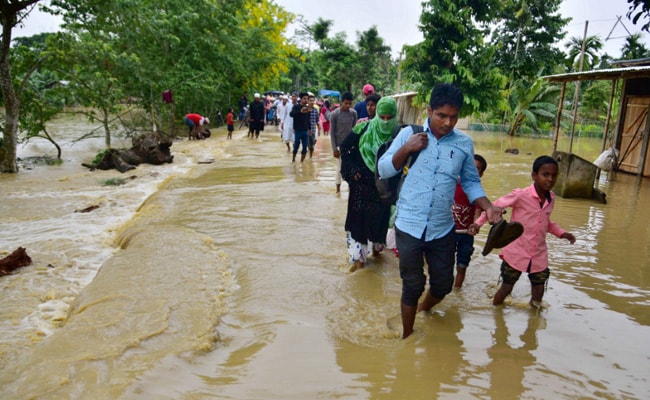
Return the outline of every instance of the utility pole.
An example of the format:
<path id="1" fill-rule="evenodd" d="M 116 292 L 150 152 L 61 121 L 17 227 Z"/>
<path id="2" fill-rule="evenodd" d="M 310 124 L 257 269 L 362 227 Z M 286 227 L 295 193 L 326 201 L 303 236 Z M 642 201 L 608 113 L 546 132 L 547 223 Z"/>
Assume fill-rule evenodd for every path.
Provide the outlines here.
<path id="1" fill-rule="evenodd" d="M 577 79 L 576 84 L 574 99 L 573 119 L 572 121 L 570 135 L 569 153 L 573 152 L 572 151 L 572 147 L 573 141 L 579 101 L 580 85 L 581 81 Z M 579 67 L 578 72 L 582 72 L 586 43 L 588 28 L 589 21 L 585 21 L 585 27 L 581 50 L 579 62 Z"/>
<path id="2" fill-rule="evenodd" d="M 402 49 L 399 54 L 397 70 L 397 72 L 396 93 L 400 94 L 401 78 L 401 70 L 402 56 L 404 52 L 404 49 Z"/>

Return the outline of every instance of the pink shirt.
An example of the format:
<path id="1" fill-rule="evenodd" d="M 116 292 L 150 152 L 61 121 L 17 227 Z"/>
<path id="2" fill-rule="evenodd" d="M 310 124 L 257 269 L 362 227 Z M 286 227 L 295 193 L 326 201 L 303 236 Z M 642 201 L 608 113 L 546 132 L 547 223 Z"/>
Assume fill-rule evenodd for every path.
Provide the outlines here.
<path id="1" fill-rule="evenodd" d="M 519 221 L 524 227 L 524 232 L 520 237 L 502 249 L 499 256 L 512 267 L 520 271 L 533 273 L 545 270 L 548 266 L 548 254 L 546 240 L 547 232 L 559 237 L 566 232 L 560 226 L 550 220 L 550 215 L 553 210 L 555 201 L 555 194 L 550 192 L 550 203 L 546 198 L 543 206 L 540 206 L 540 200 L 533 183 L 525 189 L 515 189 L 509 194 L 497 199 L 494 204 L 501 207 L 512 207 L 511 221 Z M 486 215 L 484 212 L 476 222 L 480 226 L 486 222 Z M 530 270 L 527 269 L 530 263 Z"/>

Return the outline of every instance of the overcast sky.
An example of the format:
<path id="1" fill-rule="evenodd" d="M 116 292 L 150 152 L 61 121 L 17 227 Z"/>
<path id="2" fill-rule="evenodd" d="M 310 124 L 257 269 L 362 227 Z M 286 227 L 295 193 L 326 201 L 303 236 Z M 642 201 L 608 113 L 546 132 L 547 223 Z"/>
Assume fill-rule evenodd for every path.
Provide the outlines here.
<path id="1" fill-rule="evenodd" d="M 412 45 L 423 40 L 422 33 L 417 29 L 422 0 L 332 0 L 318 1 L 296 0 L 275 0 L 275 2 L 290 12 L 303 15 L 308 23 L 314 23 L 319 17 L 334 21 L 331 33 L 346 31 L 349 43 L 356 42 L 356 33 L 364 31 L 373 25 L 377 26 L 379 34 L 392 49 L 395 58 L 404 44 Z M 606 52 L 611 56 L 618 57 L 628 32 L 634 33 L 641 32 L 640 28 L 629 21 L 626 16 L 628 6 L 626 0 L 564 0 L 560 9 L 561 15 L 573 18 L 566 28 L 568 32 L 567 37 L 584 37 L 585 21 L 589 21 L 587 35 L 597 35 L 604 41 Z M 27 20 L 24 28 L 14 31 L 14 36 L 29 36 L 37 33 L 57 30 L 59 20 L 46 14 L 38 13 L 36 9 Z M 643 32 L 642 37 L 645 44 L 650 48 L 650 34 Z M 292 37 L 296 26 L 290 26 L 287 34 Z M 621 16 L 622 24 L 617 22 L 617 16 Z"/>

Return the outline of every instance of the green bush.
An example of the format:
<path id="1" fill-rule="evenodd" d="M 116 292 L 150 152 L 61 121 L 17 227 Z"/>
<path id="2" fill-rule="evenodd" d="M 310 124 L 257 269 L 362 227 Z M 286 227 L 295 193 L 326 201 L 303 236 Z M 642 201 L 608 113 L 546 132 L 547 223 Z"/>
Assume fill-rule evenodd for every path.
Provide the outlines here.
<path id="1" fill-rule="evenodd" d="M 117 177 L 115 178 L 110 178 L 103 181 L 103 186 L 119 186 L 125 184 L 126 180 L 125 178 Z"/>
<path id="2" fill-rule="evenodd" d="M 603 127 L 598 125 L 592 124 L 588 124 L 586 125 L 582 125 L 580 128 L 579 133 L 580 131 L 580 136 L 591 137 L 601 137 L 602 139 L 604 129 Z"/>
<path id="3" fill-rule="evenodd" d="M 97 153 L 97 154 L 92 162 L 92 165 L 98 165 L 102 160 L 107 150 L 108 149 L 105 149 L 101 151 Z"/>

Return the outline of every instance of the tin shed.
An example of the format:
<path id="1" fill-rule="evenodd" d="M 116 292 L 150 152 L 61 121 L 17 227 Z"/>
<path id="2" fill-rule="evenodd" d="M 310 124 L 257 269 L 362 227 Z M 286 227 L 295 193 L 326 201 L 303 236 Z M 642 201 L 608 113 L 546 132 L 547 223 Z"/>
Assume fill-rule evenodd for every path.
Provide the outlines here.
<path id="1" fill-rule="evenodd" d="M 556 140 L 559 134 L 560 120 L 566 84 L 567 82 L 589 80 L 612 80 L 612 87 L 605 127 L 605 133 L 609 130 L 611 111 L 616 86 L 618 81 L 622 81 L 622 86 L 618 117 L 613 134 L 614 134 L 613 147 L 619 151 L 616 170 L 647 177 L 650 176 L 650 163 L 649 148 L 650 126 L 648 120 L 648 113 L 650 109 L 650 58 L 646 59 L 617 61 L 613 65 L 621 65 L 620 68 L 605 69 L 554 75 L 543 77 L 549 81 L 562 83 L 561 99 L 557 117 L 555 136 Z M 607 134 L 604 134 L 602 150 L 606 147 Z"/>

